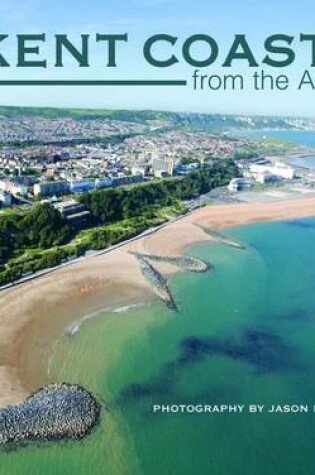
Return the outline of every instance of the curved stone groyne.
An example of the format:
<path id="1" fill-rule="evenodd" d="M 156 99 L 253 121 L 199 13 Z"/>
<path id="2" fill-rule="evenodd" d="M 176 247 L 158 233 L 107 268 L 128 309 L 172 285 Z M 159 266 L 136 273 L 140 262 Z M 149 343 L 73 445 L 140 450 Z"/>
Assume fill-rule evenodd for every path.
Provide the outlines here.
<path id="1" fill-rule="evenodd" d="M 195 223 L 195 225 L 212 238 L 216 241 L 233 248 L 244 250 L 247 249 L 245 245 L 235 240 L 230 238 L 223 234 L 207 226 Z"/>
<path id="2" fill-rule="evenodd" d="M 42 389 L 35 394 L 26 399 L 22 404 L 15 406 L 11 406 L 0 410 L 0 447 L 10 447 L 17 448 L 31 441 L 54 441 L 68 439 L 81 439 L 90 433 L 94 426 L 98 424 L 100 416 L 100 405 L 88 391 L 81 387 L 76 385 L 62 384 L 53 384 Z"/>
<path id="3" fill-rule="evenodd" d="M 165 263 L 172 264 L 191 272 L 196 272 L 200 273 L 208 271 L 212 267 L 207 263 L 197 258 L 186 256 L 168 256 L 148 254 L 138 253 L 133 251 L 129 251 L 129 253 L 138 257 L 142 257 L 148 260 L 148 259 L 152 261 Z"/>
<path id="4" fill-rule="evenodd" d="M 140 254 L 134 253 L 135 257 L 138 259 L 142 273 L 151 286 L 155 293 L 167 304 L 169 308 L 176 310 L 178 309 L 175 303 L 169 288 L 167 279 L 160 274 L 148 261 L 146 257 L 144 257 Z"/>

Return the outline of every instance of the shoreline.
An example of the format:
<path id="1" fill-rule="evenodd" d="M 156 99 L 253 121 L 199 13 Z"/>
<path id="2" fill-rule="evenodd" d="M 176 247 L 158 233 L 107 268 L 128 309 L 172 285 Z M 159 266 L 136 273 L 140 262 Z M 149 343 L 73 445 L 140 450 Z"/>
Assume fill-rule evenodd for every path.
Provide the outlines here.
<path id="1" fill-rule="evenodd" d="M 2 389 L 0 395 L 0 407 L 19 403 L 44 385 L 52 383 L 48 375 L 48 361 L 56 341 L 64 334 L 68 327 L 92 314 L 96 314 L 105 310 L 147 302 L 157 298 L 142 274 L 136 258 L 128 251 L 175 256 L 180 256 L 190 245 L 214 241 L 194 224 L 210 225 L 215 229 L 230 228 L 258 222 L 288 220 L 315 216 L 315 198 L 303 197 L 299 199 L 268 203 L 230 204 L 208 206 L 194 211 L 180 220 L 169 223 L 154 233 L 139 237 L 131 242 L 123 243 L 117 248 L 93 258 L 77 262 L 70 266 L 55 271 L 1 292 L 2 303 L 0 313 L 0 375 L 2 382 Z M 170 275 L 179 270 L 171 263 L 157 263 L 156 267 L 163 274 Z"/>

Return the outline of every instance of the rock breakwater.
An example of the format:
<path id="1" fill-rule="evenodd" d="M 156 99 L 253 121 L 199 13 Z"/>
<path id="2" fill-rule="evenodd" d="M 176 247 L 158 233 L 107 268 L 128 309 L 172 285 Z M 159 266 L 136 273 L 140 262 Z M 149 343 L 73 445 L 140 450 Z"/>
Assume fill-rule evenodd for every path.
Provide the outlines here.
<path id="1" fill-rule="evenodd" d="M 148 259 L 141 254 L 129 252 L 132 254 L 138 259 L 142 273 L 151 286 L 154 292 L 166 303 L 168 307 L 177 311 L 177 307 L 174 301 L 173 297 L 169 288 L 167 279 L 151 265 L 148 261 Z"/>
<path id="2" fill-rule="evenodd" d="M 215 230 L 214 230 L 210 227 L 198 224 L 195 224 L 195 225 L 212 238 L 216 241 L 220 243 L 236 249 L 245 250 L 246 246 L 243 244 Z"/>
<path id="3" fill-rule="evenodd" d="M 141 257 L 151 261 L 171 264 L 180 267 L 187 271 L 194 272 L 204 272 L 208 271 L 211 267 L 208 263 L 196 258 L 188 256 L 168 256 L 148 254 L 139 253 L 131 251 L 130 250 L 130 254 L 134 255 L 137 257 Z"/>
<path id="4" fill-rule="evenodd" d="M 96 400 L 88 391 L 81 387 L 76 385 L 62 384 L 53 384 L 42 389 L 35 394 L 26 399 L 22 404 L 5 408 L 0 410 L 0 447 L 8 447 L 17 448 L 33 441 L 43 442 L 70 439 L 81 439 L 90 433 L 94 427 L 98 424 L 100 416 L 100 405 Z"/>

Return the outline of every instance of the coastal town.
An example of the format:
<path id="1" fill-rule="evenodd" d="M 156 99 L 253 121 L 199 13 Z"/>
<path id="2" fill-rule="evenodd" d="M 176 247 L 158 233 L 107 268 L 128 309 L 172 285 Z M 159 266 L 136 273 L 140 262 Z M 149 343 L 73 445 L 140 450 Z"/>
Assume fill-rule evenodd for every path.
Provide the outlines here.
<path id="1" fill-rule="evenodd" d="M 284 152 L 282 143 L 268 143 L 226 133 L 213 133 L 191 127 L 177 127 L 167 118 L 143 121 L 94 118 L 84 120 L 64 117 L 58 118 L 48 118 L 36 116 L 0 117 L 0 204 L 2 208 L 18 205 L 29 206 L 39 201 L 55 202 L 72 199 L 78 194 L 86 192 L 175 176 L 182 176 L 200 167 L 210 166 L 221 159 L 239 159 L 239 168 L 244 180 L 239 179 L 231 183 L 230 190 L 234 191 L 252 184 L 252 178 L 259 183 L 270 183 L 281 179 L 290 180 L 294 178 L 294 170 L 282 164 L 274 166 L 265 157 L 265 152 L 280 153 Z M 312 122 L 286 119 L 287 126 L 303 129 L 315 126 Z M 249 128 L 255 126 L 253 118 L 239 117 L 234 120 L 241 125 Z"/>
<path id="2" fill-rule="evenodd" d="M 101 137 L 93 144 L 80 143 L 76 145 L 41 145 L 20 147 L 4 147 L 0 153 L 0 171 L 2 178 L 0 185 L 3 191 L 15 196 L 19 195 L 28 199 L 39 197 L 43 198 L 90 191 L 113 186 L 117 186 L 151 179 L 184 174 L 188 172 L 199 164 L 207 164 L 212 159 L 217 159 L 234 156 L 237 150 L 247 145 L 248 141 L 244 139 L 234 140 L 229 140 L 204 133 L 197 133 L 177 131 L 169 131 L 162 134 L 137 134 L 120 139 L 118 143 L 103 144 Z M 123 124 L 122 130 L 118 126 L 118 132 L 112 132 L 107 136 L 115 140 L 116 136 L 124 137 L 127 129 L 129 135 L 133 129 L 133 124 Z M 189 163 L 183 164 L 182 159 L 187 159 Z"/>
<path id="3" fill-rule="evenodd" d="M 311 121 L 294 119 L 260 118 L 143 112 L 95 111 L 23 110 L 12 111 L 9 107 L 0 119 L 0 286 L 4 288 L 41 275 L 53 268 L 75 262 L 79 258 L 104 250 L 177 219 L 196 209 L 208 204 L 273 200 L 281 195 L 285 198 L 298 197 L 302 191 L 315 192 L 315 174 L 309 169 L 296 165 L 294 161 L 299 155 L 310 156 L 314 154 L 313 148 L 300 147 L 284 140 L 270 139 L 263 135 L 255 137 L 249 131 L 256 127 L 287 128 L 295 130 L 306 130 L 314 125 Z M 141 264 L 150 274 L 149 265 L 142 259 Z"/>
<path id="4" fill-rule="evenodd" d="M 5 288 L 37 277 L 61 266 L 71 265 L 81 258 L 96 254 L 162 226 L 208 204 L 219 204 L 292 199 L 315 191 L 315 174 L 312 170 L 298 165 L 295 157 L 315 155 L 312 148 L 298 146 L 284 140 L 271 139 L 263 134 L 251 135 L 250 131 L 258 129 L 307 131 L 314 127 L 313 121 L 304 119 L 244 117 L 126 111 L 91 111 L 1 108 L 3 114 L 0 118 L 0 287 Z M 150 264 L 141 259 L 143 271 L 151 275 Z"/>

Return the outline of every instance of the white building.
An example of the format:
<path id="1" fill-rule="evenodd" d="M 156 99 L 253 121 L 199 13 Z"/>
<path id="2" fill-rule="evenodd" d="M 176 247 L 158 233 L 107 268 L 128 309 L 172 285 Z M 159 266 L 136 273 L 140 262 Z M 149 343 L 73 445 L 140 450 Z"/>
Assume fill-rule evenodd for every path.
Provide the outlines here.
<path id="1" fill-rule="evenodd" d="M 7 207 L 11 206 L 12 202 L 12 195 L 10 193 L 3 191 L 1 192 L 0 193 L 0 203 L 2 207 Z"/>
<path id="2" fill-rule="evenodd" d="M 50 196 L 67 193 L 69 190 L 69 186 L 67 182 L 63 181 L 60 181 L 56 182 L 44 182 L 38 183 L 34 185 L 33 190 L 34 196 L 42 195 L 43 196 Z"/>
<path id="3" fill-rule="evenodd" d="M 278 176 L 269 172 L 264 172 L 256 175 L 255 178 L 258 183 L 265 184 L 270 183 L 274 183 L 280 180 L 281 178 Z"/>
<path id="4" fill-rule="evenodd" d="M 27 195 L 28 191 L 27 185 L 21 184 L 13 180 L 8 179 L 6 180 L 0 180 L 0 190 L 10 193 L 13 195 L 23 195 L 21 196 Z"/>
<path id="5" fill-rule="evenodd" d="M 247 188 L 251 188 L 253 185 L 254 184 L 250 181 L 243 178 L 235 178 L 231 180 L 228 186 L 228 190 L 231 192 L 237 192 Z"/>
<path id="6" fill-rule="evenodd" d="M 253 164 L 249 167 L 248 176 L 253 177 L 257 181 L 261 183 L 266 183 L 265 176 L 272 175 L 281 179 L 290 180 L 294 179 L 295 175 L 295 169 L 292 167 L 282 162 L 277 162 L 274 164 L 267 165 L 259 164 Z"/>
<path id="7" fill-rule="evenodd" d="M 152 162 L 153 173 L 155 177 L 161 177 L 165 174 L 171 176 L 173 175 L 174 167 L 174 162 L 172 159 L 168 158 L 154 158 L 153 157 Z"/>
<path id="8" fill-rule="evenodd" d="M 148 175 L 149 171 L 149 166 L 147 165 L 136 165 L 131 168 L 132 175 L 140 175 L 144 177 Z"/>

